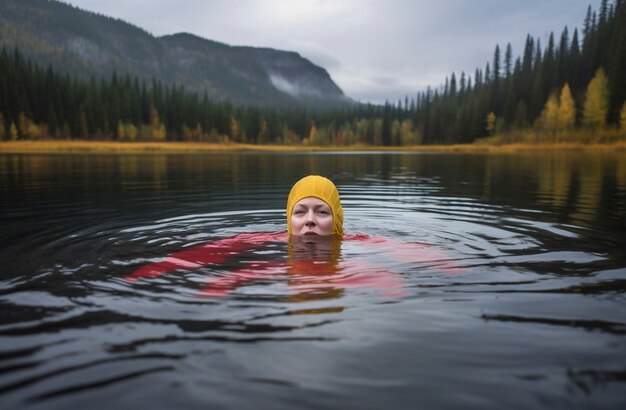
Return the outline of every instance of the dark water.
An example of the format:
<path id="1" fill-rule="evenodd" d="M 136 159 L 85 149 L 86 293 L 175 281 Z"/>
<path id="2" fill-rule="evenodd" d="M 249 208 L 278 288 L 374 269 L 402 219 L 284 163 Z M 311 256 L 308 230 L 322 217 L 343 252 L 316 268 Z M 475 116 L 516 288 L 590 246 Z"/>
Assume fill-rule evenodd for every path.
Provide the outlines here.
<path id="1" fill-rule="evenodd" d="M 476 155 L 403 154 L 255 154 L 107 156 L 0 156 L 0 215 L 1 219 L 0 278 L 0 409 L 27 408 L 401 408 L 624 408 L 626 395 L 626 152 L 608 154 L 568 153 Z M 284 206 L 289 188 L 298 178 L 310 173 L 323 174 L 335 180 L 343 199 L 347 231 L 421 246 L 431 258 L 397 258 L 392 248 L 345 240 L 334 257 L 335 269 L 331 274 L 299 272 L 303 287 L 293 286 L 294 278 L 283 273 L 238 287 L 222 298 L 201 295 L 208 282 L 228 275 L 246 260 L 283 263 L 292 257 L 286 243 L 274 243 L 236 255 L 223 262 L 131 282 L 123 278 L 149 262 L 159 262 L 168 254 L 242 233 L 285 230 Z M 375 279 L 381 270 L 393 275 L 402 289 L 394 295 L 381 292 Z M 359 280 L 370 275 L 371 286 L 342 287 L 343 280 Z M 313 281 L 322 288 L 307 288 Z"/>

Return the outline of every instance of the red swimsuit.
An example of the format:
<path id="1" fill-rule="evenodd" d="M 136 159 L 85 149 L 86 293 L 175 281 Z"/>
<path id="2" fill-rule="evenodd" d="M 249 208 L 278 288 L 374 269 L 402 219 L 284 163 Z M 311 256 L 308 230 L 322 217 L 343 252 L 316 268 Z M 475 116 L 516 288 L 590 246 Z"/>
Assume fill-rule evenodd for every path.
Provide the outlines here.
<path id="1" fill-rule="evenodd" d="M 307 258 L 300 260 L 291 257 L 286 261 L 252 261 L 242 268 L 232 271 L 225 275 L 209 279 L 204 287 L 196 297 L 220 297 L 228 294 L 239 287 L 255 281 L 276 281 L 284 277 L 290 289 L 306 299 L 306 295 L 316 298 L 326 295 L 332 295 L 349 288 L 368 288 L 376 290 L 385 296 L 405 296 L 403 276 L 363 260 L 337 261 L 335 257 L 322 260 Z M 191 270 L 210 264 L 219 265 L 243 252 L 259 248 L 268 243 L 275 242 L 288 242 L 289 238 L 286 232 L 262 232 L 241 234 L 228 238 L 214 241 L 168 255 L 163 261 L 144 265 L 124 279 L 133 282 L 143 278 L 153 278 L 178 269 Z M 382 247 L 391 257 L 407 262 L 421 263 L 434 262 L 448 273 L 457 273 L 459 269 L 446 262 L 444 256 L 423 245 L 402 242 L 388 238 L 379 237 L 375 238 L 364 235 L 344 235 L 341 239 L 345 241 L 357 241 L 368 246 Z"/>

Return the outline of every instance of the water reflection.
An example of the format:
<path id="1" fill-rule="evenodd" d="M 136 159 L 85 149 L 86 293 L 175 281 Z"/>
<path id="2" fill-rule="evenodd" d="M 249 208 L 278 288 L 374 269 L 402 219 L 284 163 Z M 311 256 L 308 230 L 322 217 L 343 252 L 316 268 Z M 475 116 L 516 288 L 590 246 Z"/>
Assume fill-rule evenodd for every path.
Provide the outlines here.
<path id="1" fill-rule="evenodd" d="M 401 242 L 388 238 L 375 238 L 363 235 L 288 237 L 285 232 L 269 233 L 247 233 L 211 242 L 170 254 L 161 261 L 149 263 L 140 267 L 125 278 L 128 282 L 135 283 L 141 280 L 158 278 L 170 272 L 191 271 L 206 267 L 234 263 L 235 267 L 221 273 L 212 268 L 204 271 L 207 277 L 204 288 L 193 297 L 222 297 L 241 291 L 245 286 L 261 282 L 269 286 L 286 284 L 289 290 L 286 301 L 299 302 L 337 298 L 341 297 L 346 289 L 373 289 L 384 296 L 393 297 L 405 296 L 403 277 L 381 265 L 377 265 L 360 258 L 345 260 L 341 257 L 341 246 L 344 241 L 355 241 L 374 248 L 378 252 L 385 252 L 398 259 L 414 263 L 438 260 L 441 268 L 451 270 L 451 265 L 442 256 L 424 246 Z M 286 260 L 267 257 L 266 249 L 270 244 L 288 243 L 288 256 Z M 267 299 L 280 294 L 268 288 L 254 293 Z M 245 255 L 252 251 L 251 258 Z M 285 300 L 280 296 L 275 300 Z"/>
<path id="2" fill-rule="evenodd" d="M 613 226 L 617 223 L 625 227 L 626 153 L 617 151 L 612 153 L 561 152 L 509 154 L 438 155 L 434 154 L 369 154 L 344 156 L 328 154 L 314 155 L 238 154 L 200 155 L 137 155 L 101 156 L 5 155 L 0 158 L 0 176 L 4 182 L 1 186 L 2 199 L 0 203 L 5 209 L 13 206 L 36 205 L 37 201 L 70 194 L 77 200 L 94 204 L 102 199 L 92 191 L 76 191 L 76 184 L 98 186 L 103 195 L 143 197 L 148 193 L 159 195 L 185 190 L 204 190 L 208 201 L 221 192 L 235 193 L 274 187 L 284 192 L 293 181 L 306 174 L 317 173 L 333 176 L 339 185 L 355 178 L 367 183 L 368 178 L 376 183 L 392 182 L 400 195 L 403 186 L 423 185 L 430 180 L 441 189 L 440 195 L 457 195 L 513 205 L 518 208 L 542 207 L 554 211 L 562 222 L 591 226 L 595 224 Z"/>
<path id="3" fill-rule="evenodd" d="M 263 407 L 381 407 L 422 401 L 436 407 L 541 407 L 549 403 L 569 407 L 618 407 L 623 403 L 626 269 L 626 162 L 625 153 L 550 152 L 500 155 L 377 154 L 277 154 L 32 156 L 0 155 L 0 210 L 2 218 L 0 300 L 0 391 L 5 408 L 92 406 L 244 407 L 253 401 Z M 254 241 L 264 233 L 285 234 L 285 198 L 294 181 L 310 173 L 328 175 L 337 183 L 345 205 L 347 239 Z M 184 251 L 195 266 L 165 266 L 169 255 L 184 260 Z M 149 266 L 169 268 L 157 274 L 123 280 Z M 231 248 L 202 246 L 230 240 Z M 215 297 L 217 291 L 228 291 L 227 297 Z"/>

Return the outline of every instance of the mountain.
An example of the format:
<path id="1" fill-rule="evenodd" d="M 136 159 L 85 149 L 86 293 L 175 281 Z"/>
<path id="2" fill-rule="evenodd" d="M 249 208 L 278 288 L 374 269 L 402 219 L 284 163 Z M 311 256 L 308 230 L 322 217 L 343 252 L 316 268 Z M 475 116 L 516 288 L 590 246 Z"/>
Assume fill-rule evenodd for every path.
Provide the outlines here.
<path id="1" fill-rule="evenodd" d="M 156 79 L 166 84 L 178 84 L 193 92 L 206 93 L 212 99 L 229 100 L 236 104 L 246 104 L 281 107 L 333 107 L 347 106 L 353 103 L 334 82 L 326 70 L 312 63 L 297 53 L 266 48 L 232 46 L 185 33 L 156 37 L 144 30 L 121 20 L 86 11 L 61 2 L 49 0 L 0 0 L 0 46 L 10 49 L 17 47 L 27 58 L 81 78 L 110 78 L 113 72 L 139 77 L 149 81 Z"/>

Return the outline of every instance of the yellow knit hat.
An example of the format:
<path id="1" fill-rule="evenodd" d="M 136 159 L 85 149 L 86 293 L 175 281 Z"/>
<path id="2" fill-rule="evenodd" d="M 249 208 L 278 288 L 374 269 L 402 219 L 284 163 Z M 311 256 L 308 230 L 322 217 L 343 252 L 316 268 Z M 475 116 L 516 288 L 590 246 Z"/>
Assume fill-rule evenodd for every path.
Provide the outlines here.
<path id="1" fill-rule="evenodd" d="M 289 194 L 287 204 L 287 218 L 288 232 L 291 236 L 291 225 L 290 221 L 293 208 L 297 202 L 304 198 L 313 197 L 323 200 L 331 209 L 333 217 L 333 227 L 332 234 L 343 235 L 343 212 L 338 192 L 336 186 L 328 179 L 324 177 L 316 175 L 310 175 L 299 180 L 292 188 Z"/>

